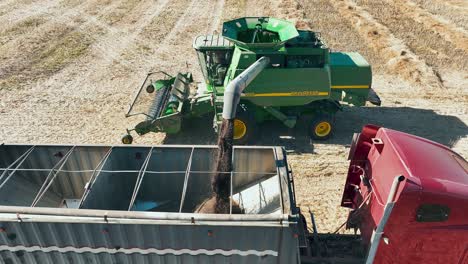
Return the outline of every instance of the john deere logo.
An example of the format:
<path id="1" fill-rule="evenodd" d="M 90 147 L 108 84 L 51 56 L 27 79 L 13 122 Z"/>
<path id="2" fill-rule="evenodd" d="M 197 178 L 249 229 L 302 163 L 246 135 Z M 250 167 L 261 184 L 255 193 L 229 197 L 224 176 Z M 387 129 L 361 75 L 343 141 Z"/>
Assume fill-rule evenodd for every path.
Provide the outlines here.
<path id="1" fill-rule="evenodd" d="M 291 96 L 315 96 L 320 95 L 322 94 L 318 91 L 302 91 L 298 92 L 293 92 L 292 91 Z"/>

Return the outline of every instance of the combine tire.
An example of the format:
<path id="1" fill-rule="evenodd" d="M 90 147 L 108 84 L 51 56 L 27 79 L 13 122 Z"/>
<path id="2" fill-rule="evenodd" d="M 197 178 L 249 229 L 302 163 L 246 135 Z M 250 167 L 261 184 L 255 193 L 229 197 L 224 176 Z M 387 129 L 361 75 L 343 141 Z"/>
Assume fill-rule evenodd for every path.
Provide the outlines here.
<path id="1" fill-rule="evenodd" d="M 155 90 L 154 86 L 151 84 L 146 87 L 146 91 L 149 93 L 153 93 Z"/>
<path id="2" fill-rule="evenodd" d="M 132 144 L 133 140 L 133 137 L 129 134 L 128 134 L 122 137 L 122 143 L 125 144 Z"/>
<path id="3" fill-rule="evenodd" d="M 309 133 L 312 139 L 319 140 L 325 140 L 329 138 L 333 134 L 334 128 L 334 116 L 329 114 L 321 114 L 317 116 L 312 120 L 309 130 Z"/>
<path id="4" fill-rule="evenodd" d="M 254 137 L 256 132 L 256 123 L 252 115 L 250 115 L 246 112 L 241 112 L 239 113 L 238 113 L 234 120 L 234 143 L 238 145 L 241 145 L 249 143 Z"/>

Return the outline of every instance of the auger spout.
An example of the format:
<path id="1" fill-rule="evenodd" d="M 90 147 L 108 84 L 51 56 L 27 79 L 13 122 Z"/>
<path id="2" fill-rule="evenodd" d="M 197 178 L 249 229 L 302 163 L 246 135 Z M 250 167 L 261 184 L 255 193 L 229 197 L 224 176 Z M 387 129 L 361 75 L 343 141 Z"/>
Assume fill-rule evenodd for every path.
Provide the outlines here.
<path id="1" fill-rule="evenodd" d="M 237 106 L 240 100 L 241 93 L 258 75 L 261 72 L 269 65 L 270 61 L 269 57 L 262 57 L 251 65 L 233 80 L 229 83 L 224 92 L 223 113 L 223 119 L 232 119 L 236 116 L 236 112 Z"/>

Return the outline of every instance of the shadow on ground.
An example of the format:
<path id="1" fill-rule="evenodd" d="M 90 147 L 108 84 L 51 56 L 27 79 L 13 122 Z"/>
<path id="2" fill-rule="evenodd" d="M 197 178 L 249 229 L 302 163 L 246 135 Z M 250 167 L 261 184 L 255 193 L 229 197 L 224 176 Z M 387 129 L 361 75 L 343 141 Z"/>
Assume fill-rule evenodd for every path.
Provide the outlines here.
<path id="1" fill-rule="evenodd" d="M 345 107 L 343 111 L 338 113 L 336 117 L 336 121 L 335 134 L 329 140 L 319 142 L 325 144 L 330 144 L 349 145 L 354 133 L 360 132 L 362 127 L 367 124 L 374 124 L 412 134 L 438 142 L 451 148 L 460 138 L 468 135 L 468 128 L 466 124 L 457 117 L 448 115 L 441 115 L 431 110 L 406 107 Z M 252 145 L 277 145 L 284 146 L 286 149 L 295 153 L 314 153 L 314 142 L 309 139 L 307 124 L 301 124 L 294 129 L 289 129 L 278 122 L 267 122 L 260 125 L 257 138 Z M 216 144 L 217 135 L 213 131 L 211 127 L 212 118 L 208 117 L 201 119 L 193 120 L 186 124 L 183 132 L 177 135 L 167 136 L 163 143 L 167 144 Z"/>

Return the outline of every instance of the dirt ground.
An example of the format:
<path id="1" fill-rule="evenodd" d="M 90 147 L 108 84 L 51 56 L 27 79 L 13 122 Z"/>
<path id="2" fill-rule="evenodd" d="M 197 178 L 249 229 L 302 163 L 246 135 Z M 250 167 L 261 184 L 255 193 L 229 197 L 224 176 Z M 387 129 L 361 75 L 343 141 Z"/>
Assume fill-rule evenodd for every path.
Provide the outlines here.
<path id="1" fill-rule="evenodd" d="M 373 66 L 374 77 L 373 86 L 383 101 L 382 107 L 345 108 L 337 117 L 337 130 L 333 138 L 326 142 L 310 142 L 305 130 L 288 130 L 277 124 L 265 124 L 259 145 L 284 145 L 290 153 L 289 160 L 294 172 L 298 203 L 304 211 L 314 211 L 320 232 L 333 232 L 345 219 L 348 211 L 339 206 L 348 164 L 346 158 L 353 133 L 359 132 L 363 124 L 372 123 L 422 136 L 449 146 L 466 158 L 468 157 L 468 2 L 453 0 L 273 0 L 140 0 L 41 0 L 1 0 L 0 6 L 0 143 L 94 143 L 119 144 L 122 134 L 139 120 L 124 118 L 124 113 L 135 89 L 149 70 L 164 70 L 173 74 L 182 71 L 192 71 L 197 80 L 201 80 L 196 57 L 191 47 L 194 36 L 219 31 L 222 21 L 241 16 L 272 16 L 293 20 L 301 27 L 319 31 L 332 50 L 357 51 L 364 55 Z M 154 134 L 135 139 L 135 144 L 158 144 L 162 143 L 193 144 L 215 143 L 213 133 L 204 125 L 177 137 L 165 138 L 165 134 Z"/>

